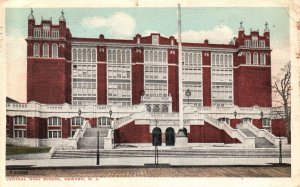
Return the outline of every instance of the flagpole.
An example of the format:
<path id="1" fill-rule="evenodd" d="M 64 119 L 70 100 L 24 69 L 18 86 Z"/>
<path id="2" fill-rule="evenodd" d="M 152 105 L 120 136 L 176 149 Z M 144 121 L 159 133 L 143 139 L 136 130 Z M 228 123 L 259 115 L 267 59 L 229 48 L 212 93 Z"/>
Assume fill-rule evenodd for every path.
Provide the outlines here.
<path id="1" fill-rule="evenodd" d="M 177 14 L 178 22 L 178 74 L 179 90 L 178 88 L 179 96 L 179 136 L 183 131 L 183 95 L 182 74 L 182 51 L 181 34 L 181 8 L 179 3 L 178 6 Z"/>

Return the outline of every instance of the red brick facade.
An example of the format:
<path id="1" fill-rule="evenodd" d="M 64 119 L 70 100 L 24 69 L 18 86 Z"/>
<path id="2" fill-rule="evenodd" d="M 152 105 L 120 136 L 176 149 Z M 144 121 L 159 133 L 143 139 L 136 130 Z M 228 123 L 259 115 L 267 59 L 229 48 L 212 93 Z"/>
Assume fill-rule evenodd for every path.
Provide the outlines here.
<path id="1" fill-rule="evenodd" d="M 152 141 L 150 132 L 149 125 L 135 125 L 134 121 L 120 128 L 115 130 L 114 135 L 114 142 L 117 143 L 149 143 Z"/>

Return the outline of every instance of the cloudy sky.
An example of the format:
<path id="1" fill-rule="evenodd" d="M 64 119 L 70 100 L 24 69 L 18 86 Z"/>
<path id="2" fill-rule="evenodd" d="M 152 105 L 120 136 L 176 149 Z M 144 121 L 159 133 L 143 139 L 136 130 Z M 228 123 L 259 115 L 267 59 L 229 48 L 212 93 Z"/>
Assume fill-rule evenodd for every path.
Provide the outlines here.
<path id="1" fill-rule="evenodd" d="M 233 37 L 237 35 L 240 21 L 243 21 L 246 34 L 249 34 L 250 28 L 259 30 L 261 35 L 263 33 L 265 21 L 269 23 L 271 37 L 272 59 L 272 75 L 277 74 L 282 66 L 290 60 L 289 31 L 289 14 L 288 9 L 284 8 L 202 8 L 188 8 L 182 7 L 182 33 L 183 41 L 188 42 L 202 42 L 207 39 L 212 43 L 222 43 L 227 44 Z M 171 8 L 126 8 L 78 9 L 64 9 L 67 25 L 70 29 L 73 37 L 90 37 L 97 38 L 100 34 L 104 34 L 106 38 L 126 38 L 130 39 L 137 34 L 146 35 L 152 32 L 157 32 L 167 36 L 173 36 L 177 37 L 177 7 Z M 27 18 L 30 13 L 30 9 L 26 8 L 7 8 L 5 11 L 6 52 L 7 56 L 7 95 L 22 102 L 26 102 L 26 44 L 25 39 L 27 35 Z M 36 23 L 39 24 L 42 16 L 45 19 L 52 17 L 53 23 L 57 24 L 61 13 L 61 9 L 48 9 L 34 8 L 34 15 L 36 19 Z"/>

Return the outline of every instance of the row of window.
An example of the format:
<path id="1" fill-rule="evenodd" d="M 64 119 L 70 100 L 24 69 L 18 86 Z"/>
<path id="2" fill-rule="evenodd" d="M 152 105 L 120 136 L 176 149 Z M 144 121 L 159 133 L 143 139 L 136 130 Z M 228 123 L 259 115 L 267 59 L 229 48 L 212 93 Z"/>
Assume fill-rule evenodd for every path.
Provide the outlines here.
<path id="1" fill-rule="evenodd" d="M 108 94 L 109 98 L 121 98 L 125 97 L 127 98 L 131 98 L 131 86 L 130 84 L 122 83 L 114 84 L 116 83 L 112 84 L 109 84 L 108 87 Z"/>
<path id="2" fill-rule="evenodd" d="M 168 93 L 167 83 L 146 83 L 145 86 L 145 96 L 148 97 L 167 97 Z"/>
<path id="3" fill-rule="evenodd" d="M 182 61 L 184 64 L 184 66 L 201 66 L 202 64 L 202 55 L 200 53 L 192 52 L 183 52 L 182 55 Z"/>
<path id="4" fill-rule="evenodd" d="M 110 63 L 131 63 L 131 50 L 129 49 L 108 49 L 107 54 L 107 62 Z"/>
<path id="5" fill-rule="evenodd" d="M 72 60 L 76 62 L 96 62 L 96 49 L 84 48 L 83 49 L 79 48 L 73 48 L 72 53 Z"/>
<path id="6" fill-rule="evenodd" d="M 232 67 L 233 61 L 232 54 L 223 54 L 219 53 L 221 54 L 212 54 L 211 59 L 213 68 L 214 66 L 221 67 Z"/>
<path id="7" fill-rule="evenodd" d="M 266 63 L 266 57 L 265 53 L 260 53 L 260 54 L 259 56 L 257 52 L 253 53 L 253 55 L 251 60 L 251 53 L 248 52 L 245 54 L 246 58 L 246 64 L 248 65 L 252 65 L 250 64 L 256 65 L 260 64 L 261 65 L 265 65 Z M 252 59 L 253 59 L 253 61 L 251 64 Z"/>
<path id="8" fill-rule="evenodd" d="M 108 65 L 108 67 L 107 74 L 109 79 L 130 79 L 131 77 L 131 67 L 130 65 L 118 66 Z"/>
<path id="9" fill-rule="evenodd" d="M 167 63 L 167 52 L 163 50 L 145 50 L 144 55 L 145 62 L 158 62 Z"/>
<path id="10" fill-rule="evenodd" d="M 50 27 L 45 26 L 47 27 L 43 27 L 43 31 L 41 28 L 34 28 L 34 38 L 45 38 L 58 39 L 59 37 L 59 30 L 57 29 L 52 29 L 50 33 Z M 50 34 L 51 32 L 51 36 Z"/>
<path id="11" fill-rule="evenodd" d="M 33 53 L 34 53 L 33 56 L 36 57 L 41 57 L 48 58 L 50 57 L 49 50 L 49 44 L 45 43 L 42 46 L 42 56 L 40 53 L 40 44 L 36 43 L 34 44 Z M 58 46 L 57 44 L 53 44 L 51 45 L 52 49 L 52 52 L 51 57 L 54 58 L 58 58 Z"/>
<path id="12" fill-rule="evenodd" d="M 83 78 L 95 78 L 96 76 L 96 66 L 94 65 L 73 65 L 72 72 L 72 76 L 78 78 L 76 77 Z"/>
<path id="13" fill-rule="evenodd" d="M 168 112 L 168 106 L 166 105 L 162 105 L 161 107 L 158 105 L 150 106 L 152 105 L 146 105 L 146 110 L 149 112 L 164 112 L 162 113 L 167 112 Z"/>
<path id="14" fill-rule="evenodd" d="M 246 40 L 244 41 L 244 45 L 247 47 L 255 47 L 264 48 L 265 46 L 265 41 L 263 40 L 259 40 L 255 39 L 253 40 Z"/>

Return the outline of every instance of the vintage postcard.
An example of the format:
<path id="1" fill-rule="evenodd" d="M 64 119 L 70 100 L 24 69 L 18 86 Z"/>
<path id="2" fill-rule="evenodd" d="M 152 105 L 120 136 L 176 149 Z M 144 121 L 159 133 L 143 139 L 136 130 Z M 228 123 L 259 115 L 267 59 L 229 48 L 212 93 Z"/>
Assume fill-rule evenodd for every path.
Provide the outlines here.
<path id="1" fill-rule="evenodd" d="M 1 182 L 4 186 L 15 185 L 45 186 L 56 185 L 97 185 L 114 186 L 118 185 L 135 186 L 169 185 L 174 186 L 223 185 L 227 186 L 238 185 L 248 186 L 254 183 L 259 186 L 300 186 L 297 142 L 299 111 L 299 71 L 300 9 L 298 3 L 290 1 L 262 2 L 256 1 L 246 2 L 222 1 L 215 3 L 204 1 L 128 1 L 55 1 L 47 3 L 32 0 L 12 1 L 2 3 L 1 38 L 1 65 L 3 100 L 1 111 L 1 143 Z"/>

